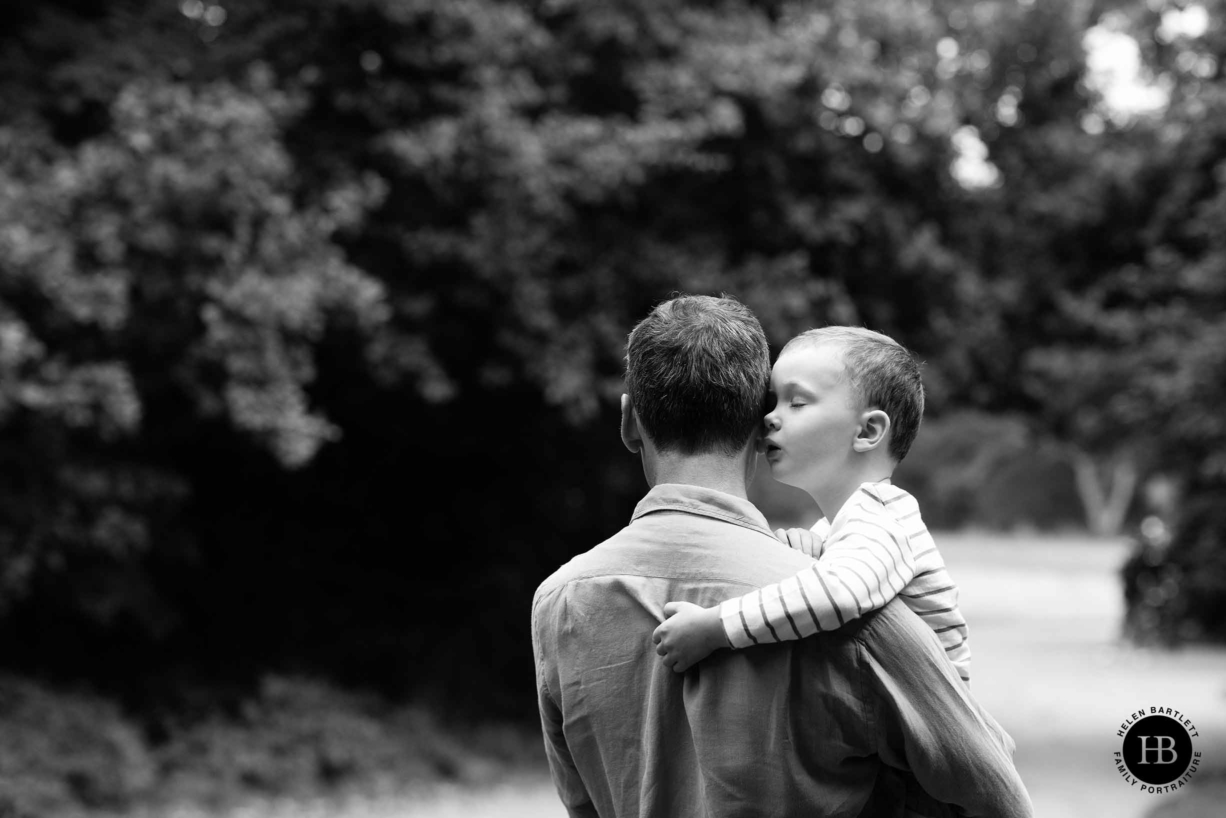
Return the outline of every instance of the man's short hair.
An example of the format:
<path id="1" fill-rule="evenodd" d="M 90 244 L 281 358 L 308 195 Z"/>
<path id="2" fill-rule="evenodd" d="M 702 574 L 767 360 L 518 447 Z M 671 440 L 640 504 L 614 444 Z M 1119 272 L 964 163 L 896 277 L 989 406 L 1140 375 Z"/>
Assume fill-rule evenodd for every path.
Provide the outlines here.
<path id="1" fill-rule="evenodd" d="M 658 305 L 628 336 L 626 373 L 627 391 L 641 426 L 657 449 L 688 454 L 719 452 L 730 456 L 740 452 L 761 427 L 770 370 L 769 346 L 759 321 L 748 308 L 727 294 L 721 297 L 680 295 Z"/>
<path id="2" fill-rule="evenodd" d="M 890 417 L 891 427 L 888 453 L 897 461 L 901 461 L 909 450 L 919 430 L 924 409 L 924 394 L 919 363 L 907 349 L 887 335 L 860 327 L 831 326 L 806 331 L 789 341 L 780 352 L 781 356 L 791 348 L 803 345 L 837 344 L 842 347 L 844 365 L 855 394 L 866 409 L 879 408 Z"/>

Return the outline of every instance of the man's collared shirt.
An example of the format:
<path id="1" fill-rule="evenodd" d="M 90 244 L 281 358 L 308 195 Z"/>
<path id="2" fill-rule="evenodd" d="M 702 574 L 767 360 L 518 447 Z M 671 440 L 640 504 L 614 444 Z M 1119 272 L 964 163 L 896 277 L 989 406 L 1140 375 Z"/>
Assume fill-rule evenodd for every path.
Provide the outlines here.
<path id="1" fill-rule="evenodd" d="M 940 814 L 929 798 L 958 806 L 969 816 L 1030 816 L 1030 801 L 1012 763 L 1013 742 L 963 686 L 933 632 L 897 600 L 841 629 L 797 641 L 715 653 L 681 676 L 662 665 L 650 639 L 668 601 L 688 601 L 707 607 L 800 572 L 812 561 L 775 540 L 762 514 L 747 500 L 695 486 L 665 484 L 654 487 L 636 507 L 629 527 L 561 568 L 537 588 L 532 623 L 539 703 L 548 756 L 557 789 L 570 814 L 654 818 L 746 816 L 904 816 L 908 808 Z"/>

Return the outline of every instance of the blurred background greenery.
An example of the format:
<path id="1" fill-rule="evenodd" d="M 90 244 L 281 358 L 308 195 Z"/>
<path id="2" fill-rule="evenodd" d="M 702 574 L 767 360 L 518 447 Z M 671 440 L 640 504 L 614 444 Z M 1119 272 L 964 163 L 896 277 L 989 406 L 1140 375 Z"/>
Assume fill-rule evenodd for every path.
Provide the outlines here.
<path id="1" fill-rule="evenodd" d="M 29 0 L 10 3 L 0 39 L 0 462 L 0 815 L 133 810 L 165 797 L 200 803 L 243 792 L 278 795 L 384 782 L 473 777 L 521 762 L 538 748 L 528 615 L 532 591 L 556 566 L 622 527 L 645 484 L 615 434 L 625 334 L 654 304 L 675 292 L 732 293 L 756 310 L 776 351 L 793 333 L 827 323 L 861 324 L 895 335 L 923 358 L 930 411 L 898 481 L 918 495 L 931 527 L 1135 535 L 1137 546 L 1121 577 L 1125 631 L 1141 644 L 1174 645 L 1226 639 L 1226 76 L 1226 33 L 1220 0 L 877 0 L 727 0 L 220 0 Z M 766 480 L 754 496 L 776 524 L 804 523 L 812 507 Z"/>

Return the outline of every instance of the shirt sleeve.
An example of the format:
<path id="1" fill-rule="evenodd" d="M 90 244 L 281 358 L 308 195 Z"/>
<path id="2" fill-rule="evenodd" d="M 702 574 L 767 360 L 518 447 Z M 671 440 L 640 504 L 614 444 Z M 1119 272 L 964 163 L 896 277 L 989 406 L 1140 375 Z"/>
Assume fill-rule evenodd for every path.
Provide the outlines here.
<path id="1" fill-rule="evenodd" d="M 877 702 L 871 717 L 877 728 L 879 755 L 884 764 L 912 775 L 922 792 L 917 795 L 956 807 L 959 814 L 981 818 L 1033 818 L 1033 805 L 1013 762 L 1014 741 L 973 696 L 946 659 L 938 641 L 922 623 L 904 621 L 915 616 L 899 604 L 878 614 L 871 626 L 877 635 L 859 640 Z"/>
<path id="2" fill-rule="evenodd" d="M 867 516 L 853 517 L 833 531 L 825 543 L 822 557 L 797 575 L 721 604 L 719 614 L 729 644 L 734 648 L 803 638 L 820 631 L 834 630 L 869 611 L 882 607 L 905 587 L 915 575 L 915 560 L 907 541 L 888 526 Z"/>
<path id="3" fill-rule="evenodd" d="M 598 814 L 586 787 L 583 782 L 566 741 L 563 718 L 560 706 L 551 690 L 549 677 L 551 664 L 542 648 L 543 640 L 540 632 L 539 607 L 534 601 L 532 620 L 532 637 L 536 671 L 536 685 L 546 753 L 554 785 L 570 818 L 597 818 Z"/>

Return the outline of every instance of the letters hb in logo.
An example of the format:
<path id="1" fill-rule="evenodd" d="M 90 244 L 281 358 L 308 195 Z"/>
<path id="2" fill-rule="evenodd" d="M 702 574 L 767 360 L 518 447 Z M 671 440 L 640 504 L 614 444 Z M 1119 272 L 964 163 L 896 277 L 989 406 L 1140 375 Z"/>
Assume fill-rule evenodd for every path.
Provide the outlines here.
<path id="1" fill-rule="evenodd" d="M 1153 763 L 1162 764 L 1173 764 L 1177 762 L 1179 756 L 1175 750 L 1175 739 L 1171 736 L 1162 735 L 1160 736 L 1138 736 L 1140 743 L 1140 752 L 1141 760 L 1137 763 L 1144 765 Z M 1156 754 L 1156 761 L 1150 761 L 1150 753 Z M 1156 747 L 1149 747 L 1151 739 L 1156 743 Z"/>
<path id="2" fill-rule="evenodd" d="M 1135 722 L 1125 735 L 1123 746 L 1123 760 L 1129 772 L 1140 781 L 1153 785 L 1164 785 L 1176 780 L 1186 772 L 1192 760 L 1193 746 L 1187 728 L 1176 719 L 1163 715 L 1151 715 Z"/>

